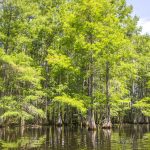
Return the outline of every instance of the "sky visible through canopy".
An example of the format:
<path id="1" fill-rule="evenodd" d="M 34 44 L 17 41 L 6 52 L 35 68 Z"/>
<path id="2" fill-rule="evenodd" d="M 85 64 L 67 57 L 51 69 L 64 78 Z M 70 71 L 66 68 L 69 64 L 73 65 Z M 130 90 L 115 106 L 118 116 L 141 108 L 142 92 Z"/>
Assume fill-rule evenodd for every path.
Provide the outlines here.
<path id="1" fill-rule="evenodd" d="M 149 33 L 150 35 L 150 0 L 127 0 L 127 2 L 128 4 L 133 6 L 133 12 L 134 16 L 136 14 L 140 19 L 138 24 L 143 27 L 142 33 Z"/>

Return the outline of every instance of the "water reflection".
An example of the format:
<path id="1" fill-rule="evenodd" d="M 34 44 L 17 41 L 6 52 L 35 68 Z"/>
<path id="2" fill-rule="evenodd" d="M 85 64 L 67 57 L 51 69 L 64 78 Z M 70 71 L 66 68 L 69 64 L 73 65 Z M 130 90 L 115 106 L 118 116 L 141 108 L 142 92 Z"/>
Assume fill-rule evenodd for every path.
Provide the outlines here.
<path id="1" fill-rule="evenodd" d="M 23 149 L 27 150 L 31 149 L 40 150 L 75 150 L 126 150 L 139 150 L 137 149 L 144 150 L 149 150 L 150 148 L 150 126 L 148 125 L 125 125 L 121 127 L 116 127 L 111 130 L 103 130 L 98 128 L 96 131 L 88 131 L 87 129 L 74 127 L 75 128 L 65 127 L 53 127 L 31 128 L 1 128 L 0 131 L 0 149 L 13 149 L 18 150 Z"/>
<path id="2" fill-rule="evenodd" d="M 96 131 L 88 131 L 88 139 L 87 144 L 89 140 L 90 145 L 91 143 L 92 148 L 96 148 Z"/>

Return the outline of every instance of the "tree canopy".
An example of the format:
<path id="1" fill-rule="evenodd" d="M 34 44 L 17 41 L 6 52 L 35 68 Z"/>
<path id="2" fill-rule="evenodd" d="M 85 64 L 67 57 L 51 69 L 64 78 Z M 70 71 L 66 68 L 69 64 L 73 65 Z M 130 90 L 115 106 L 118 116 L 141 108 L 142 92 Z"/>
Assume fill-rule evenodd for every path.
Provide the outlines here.
<path id="1" fill-rule="evenodd" d="M 141 34 L 140 28 L 137 26 L 138 18 L 131 15 L 132 11 L 132 6 L 128 6 L 125 0 L 56 0 L 36 0 L 32 1 L 26 0 L 3 0 L 0 4 L 0 117 L 3 124 L 18 123 L 22 125 L 26 123 L 48 124 L 77 123 L 88 124 L 90 129 L 95 129 L 95 123 L 100 124 L 104 122 L 104 127 L 111 126 L 111 122 L 132 122 L 136 123 L 141 122 L 147 122 L 147 119 L 150 115 L 150 59 L 150 36 Z"/>

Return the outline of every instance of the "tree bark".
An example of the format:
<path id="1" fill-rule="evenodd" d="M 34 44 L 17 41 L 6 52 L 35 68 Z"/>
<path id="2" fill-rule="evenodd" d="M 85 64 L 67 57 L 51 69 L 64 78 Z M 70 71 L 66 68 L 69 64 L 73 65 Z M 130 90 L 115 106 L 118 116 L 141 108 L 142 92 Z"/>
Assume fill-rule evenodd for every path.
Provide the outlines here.
<path id="1" fill-rule="evenodd" d="M 88 110 L 88 130 L 95 130 L 96 128 L 95 120 L 94 116 L 93 103 L 94 103 L 93 100 L 93 67 L 92 69 L 93 65 L 92 67 L 93 61 L 93 57 L 91 53 L 91 58 L 89 67 L 89 71 L 91 71 L 90 76 L 88 79 L 88 95 L 91 99 L 91 106 Z"/>
<path id="2" fill-rule="evenodd" d="M 109 91 L 109 63 L 107 60 L 106 65 L 106 119 L 105 119 L 103 124 L 102 127 L 103 128 L 109 129 L 113 126 L 112 125 L 110 117 L 110 106 Z"/>
<path id="3" fill-rule="evenodd" d="M 56 125 L 60 127 L 62 126 L 62 118 L 60 113 L 59 112 L 57 124 Z"/>

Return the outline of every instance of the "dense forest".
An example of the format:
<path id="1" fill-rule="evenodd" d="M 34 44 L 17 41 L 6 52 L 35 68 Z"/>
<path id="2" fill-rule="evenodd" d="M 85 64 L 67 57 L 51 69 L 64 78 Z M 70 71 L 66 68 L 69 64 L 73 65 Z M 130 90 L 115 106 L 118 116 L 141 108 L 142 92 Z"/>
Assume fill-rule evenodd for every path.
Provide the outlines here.
<path id="1" fill-rule="evenodd" d="M 125 0 L 1 0 L 0 3 L 0 126 L 15 125 L 55 125 L 59 126 L 66 125 L 79 125 L 86 126 L 93 131 L 99 124 L 104 128 L 111 128 L 113 123 L 150 123 L 150 42 L 150 36 L 141 33 L 141 27 L 137 26 L 138 21 L 138 17 L 132 15 L 132 6 L 128 6 Z"/>

